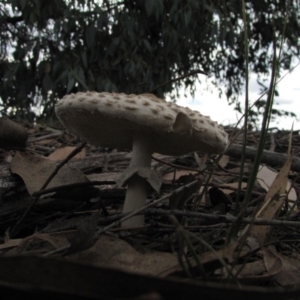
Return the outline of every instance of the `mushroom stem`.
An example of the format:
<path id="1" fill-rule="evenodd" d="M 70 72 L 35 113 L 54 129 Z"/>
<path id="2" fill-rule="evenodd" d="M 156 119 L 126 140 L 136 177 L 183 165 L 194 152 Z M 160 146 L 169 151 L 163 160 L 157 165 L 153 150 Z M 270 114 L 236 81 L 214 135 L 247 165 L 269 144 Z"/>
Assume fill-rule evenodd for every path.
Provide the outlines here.
<path id="1" fill-rule="evenodd" d="M 146 178 L 141 176 L 141 174 L 151 174 L 151 153 L 152 155 L 151 147 L 148 140 L 143 137 L 139 136 L 134 139 L 133 143 L 132 158 L 128 170 L 132 170 L 136 169 L 135 174 L 130 177 L 128 181 L 128 185 L 127 190 L 125 201 L 123 209 L 123 213 L 131 212 L 140 208 L 145 205 L 147 198 L 147 194 L 149 185 Z M 122 227 L 138 227 L 144 225 L 144 215 L 140 215 L 131 218 L 127 220 L 122 223 Z"/>

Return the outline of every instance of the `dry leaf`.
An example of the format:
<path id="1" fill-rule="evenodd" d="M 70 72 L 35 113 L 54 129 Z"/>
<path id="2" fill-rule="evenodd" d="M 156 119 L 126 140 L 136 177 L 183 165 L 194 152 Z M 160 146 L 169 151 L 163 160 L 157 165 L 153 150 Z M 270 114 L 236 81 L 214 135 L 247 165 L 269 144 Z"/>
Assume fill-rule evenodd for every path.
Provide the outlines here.
<path id="1" fill-rule="evenodd" d="M 268 191 L 273 182 L 277 176 L 278 174 L 279 173 L 271 169 L 267 166 L 260 166 L 259 170 L 257 174 L 257 180 L 261 187 Z M 298 200 L 297 199 L 297 195 L 296 192 L 294 188 L 292 188 L 289 193 L 288 195 L 288 199 L 294 201 Z M 288 179 L 286 190 L 287 191 L 290 189 L 291 185 L 290 181 Z"/>
<path id="2" fill-rule="evenodd" d="M 236 265 L 231 271 L 235 276 L 238 272 L 238 277 L 241 282 L 250 282 L 254 283 L 254 282 L 262 284 L 264 282 L 275 281 L 276 285 L 285 286 L 294 285 L 300 283 L 299 266 L 294 265 L 288 258 L 273 250 L 269 248 L 262 248 L 259 252 L 263 259 L 241 265 Z M 227 271 L 222 269 L 216 271 L 217 274 L 223 274 Z"/>
<path id="3" fill-rule="evenodd" d="M 7 250 L 8 249 L 17 247 L 22 241 L 24 239 L 8 239 L 5 243 L 0 245 L 0 250 L 5 250 L 3 249 Z"/>
<path id="4" fill-rule="evenodd" d="M 23 239 L 18 246 L 18 252 L 25 252 L 28 254 L 33 251 L 35 254 L 38 248 L 41 252 L 43 252 L 63 247 L 67 245 L 68 245 L 68 241 L 67 237 L 64 233 L 62 234 L 53 233 L 55 234 L 42 233 L 44 234 L 34 234 Z"/>
<path id="5" fill-rule="evenodd" d="M 236 181 L 239 179 L 240 175 L 240 168 L 230 168 L 229 171 L 231 172 L 224 172 L 218 171 L 218 176 L 213 176 L 216 178 L 221 182 L 226 183 L 226 184 L 230 182 Z M 249 173 L 249 169 L 248 165 L 245 165 L 244 168 L 244 173 L 245 175 Z"/>
<path id="6" fill-rule="evenodd" d="M 222 155 L 221 159 L 220 159 L 218 164 L 223 168 L 225 168 L 227 165 L 230 159 L 230 156 L 226 155 Z"/>
<path id="7" fill-rule="evenodd" d="M 76 149 L 76 147 L 73 147 L 68 146 L 61 148 L 57 149 L 47 157 L 49 160 L 54 161 L 60 161 L 65 159 L 72 151 Z M 86 155 L 86 149 L 84 148 L 71 159 L 81 159 L 85 157 Z"/>
<path id="8" fill-rule="evenodd" d="M 264 263 L 262 260 L 258 260 L 253 262 L 247 263 L 243 266 L 241 272 L 240 270 L 241 266 L 236 266 L 232 271 L 233 274 L 236 274 L 237 271 L 240 271 L 239 273 L 239 277 L 247 278 L 249 280 L 251 277 L 258 276 L 266 272 L 266 268 Z"/>
<path id="9" fill-rule="evenodd" d="M 275 217 L 279 209 L 281 209 L 285 199 L 284 194 L 285 196 L 288 179 L 288 176 L 292 160 L 292 156 L 288 156 L 286 163 L 284 165 L 272 183 L 265 197 L 264 203 L 259 211 L 255 215 L 256 218 L 262 218 L 266 219 L 271 220 Z M 251 229 L 250 236 L 256 239 L 261 247 L 263 246 L 269 234 L 269 232 L 272 227 L 270 226 L 247 225 L 244 230 L 241 236 L 242 238 L 249 230 L 249 226 L 253 226 Z"/>
<path id="10" fill-rule="evenodd" d="M 207 273 L 215 271 L 223 266 L 221 259 L 227 264 L 231 264 L 236 261 L 237 248 L 240 244 L 237 242 L 232 242 L 219 250 L 211 251 L 206 252 L 199 255 L 199 259 L 202 265 L 205 269 Z M 178 266 L 174 266 L 174 268 L 169 270 L 169 272 L 165 275 L 172 276 L 183 276 L 184 272 L 179 265 Z M 198 267 L 194 260 L 190 262 L 192 270 L 197 275 Z M 240 253 L 240 257 L 242 257 L 248 253 L 248 250 L 244 249 Z"/>
<path id="11" fill-rule="evenodd" d="M 133 247 L 123 240 L 114 237 L 103 235 L 92 248 L 69 256 L 71 259 L 80 261 L 82 263 L 87 263 L 99 266 L 112 268 L 141 274 L 156 275 L 161 273 L 173 267 L 178 265 L 177 256 L 169 253 L 159 252 L 154 251 L 143 253 L 136 251 Z"/>
<path id="12" fill-rule="evenodd" d="M 231 270 L 232 274 L 238 278 L 240 282 L 255 283 L 261 284 L 265 282 L 270 282 L 274 277 L 276 275 L 281 271 L 282 267 L 281 261 L 274 256 L 275 255 L 270 255 L 267 248 L 263 248 L 259 253 L 263 256 L 263 259 L 239 265 L 235 265 Z M 220 269 L 216 271 L 216 274 L 227 274 L 226 270 Z"/>
<path id="13" fill-rule="evenodd" d="M 50 145 L 57 142 L 57 140 L 53 138 L 49 139 L 43 139 L 35 142 L 37 146 L 38 145 L 42 145 L 41 146 L 45 145 L 47 145 L 45 146 Z"/>
<path id="14" fill-rule="evenodd" d="M 42 157 L 34 155 L 24 153 L 16 152 L 16 153 L 11 163 L 11 171 L 14 173 L 19 175 L 24 181 L 28 191 L 31 194 L 37 191 L 39 191 L 52 172 L 53 172 L 57 165 L 54 163 Z M 63 166 L 56 175 L 51 181 L 47 187 L 48 188 L 56 187 L 74 183 L 83 182 L 87 182 L 88 180 L 84 174 L 80 170 L 72 168 L 67 166 Z"/>
<path id="15" fill-rule="evenodd" d="M 232 187 L 232 188 L 237 190 L 239 185 L 239 183 L 238 182 L 235 182 L 231 183 L 226 183 L 226 186 L 231 187 Z M 224 188 L 220 188 L 220 190 L 221 190 L 226 194 L 231 194 L 235 191 L 233 190 L 232 190 Z M 247 183 L 246 182 L 242 182 L 241 185 L 241 189 L 245 189 L 247 187 Z"/>
<path id="16" fill-rule="evenodd" d="M 40 234 L 34 234 L 26 237 L 22 239 L 10 239 L 6 242 L 4 244 L 0 245 L 0 249 L 2 250 L 6 250 L 5 254 L 14 255 L 18 253 L 24 253 L 28 254 L 32 252 L 36 254 L 36 251 L 43 252 L 63 247 L 69 244 L 68 240 L 70 232 L 66 233 L 54 233 L 50 234 L 46 233 Z"/>
<path id="17" fill-rule="evenodd" d="M 177 181 L 180 177 L 185 176 L 198 174 L 199 173 L 195 171 L 185 170 L 175 170 L 177 171 L 167 173 L 162 176 L 162 180 L 165 182 L 170 182 Z"/>
<path id="18" fill-rule="evenodd" d="M 299 266 L 295 265 L 289 258 L 269 248 L 264 248 L 263 251 L 264 261 L 266 268 L 273 275 L 273 279 L 277 282 L 276 283 L 282 286 L 290 286 L 295 285 L 300 283 L 300 270 Z"/>
<path id="19" fill-rule="evenodd" d="M 239 278 L 239 282 L 255 283 L 261 283 L 267 281 L 265 280 L 270 280 L 271 276 L 271 275 L 266 272 L 266 268 L 263 261 L 261 260 L 257 260 L 259 261 L 256 261 L 239 265 L 236 265 L 231 269 L 230 270 L 233 276 Z M 215 274 L 223 276 L 227 276 L 229 275 L 227 270 L 223 268 L 215 271 Z"/>
<path id="20" fill-rule="evenodd" d="M 98 212 L 94 214 L 81 220 L 77 226 L 76 234 L 70 240 L 70 246 L 67 252 L 67 254 L 69 254 L 77 252 L 91 248 L 95 243 L 96 241 L 94 238 L 95 234 L 97 230 L 97 224 L 100 216 Z"/>

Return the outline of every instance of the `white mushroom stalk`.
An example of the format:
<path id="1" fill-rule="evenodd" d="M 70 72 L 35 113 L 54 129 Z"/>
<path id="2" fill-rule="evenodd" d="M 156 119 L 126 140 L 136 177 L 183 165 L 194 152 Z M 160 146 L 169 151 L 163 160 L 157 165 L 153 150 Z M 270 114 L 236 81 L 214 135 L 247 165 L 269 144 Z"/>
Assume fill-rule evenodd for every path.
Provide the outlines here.
<path id="1" fill-rule="evenodd" d="M 127 176 L 121 176 L 125 177 L 129 176 L 126 196 L 124 205 L 123 209 L 123 213 L 131 212 L 136 210 L 144 206 L 146 202 L 148 193 L 149 185 L 147 181 L 151 172 L 151 155 L 152 153 L 151 146 L 148 140 L 143 137 L 139 135 L 134 137 L 132 151 L 132 158 L 130 164 L 128 168 L 124 174 L 129 173 Z M 132 227 L 144 224 L 144 215 L 138 215 L 127 220 L 121 224 L 125 227 Z M 124 182 L 119 182 L 120 185 L 124 185 Z M 129 171 L 133 169 L 133 172 Z"/>
<path id="2" fill-rule="evenodd" d="M 151 169 L 151 154 L 155 152 L 168 155 L 179 155 L 195 151 L 214 153 L 220 153 L 225 150 L 228 144 L 228 137 L 224 130 L 209 118 L 197 112 L 157 98 L 153 95 L 148 94 L 138 95 L 127 95 L 123 94 L 90 92 L 67 95 L 58 102 L 55 109 L 59 119 L 66 128 L 83 139 L 96 145 L 120 149 L 132 149 L 132 159 L 127 169 L 118 181 L 119 186 L 127 186 L 127 192 L 123 212 L 130 212 L 145 206 L 149 185 L 158 192 L 160 187 L 160 181 Z M 136 216 L 121 224 L 125 227 L 135 227 L 144 225 L 144 216 Z"/>

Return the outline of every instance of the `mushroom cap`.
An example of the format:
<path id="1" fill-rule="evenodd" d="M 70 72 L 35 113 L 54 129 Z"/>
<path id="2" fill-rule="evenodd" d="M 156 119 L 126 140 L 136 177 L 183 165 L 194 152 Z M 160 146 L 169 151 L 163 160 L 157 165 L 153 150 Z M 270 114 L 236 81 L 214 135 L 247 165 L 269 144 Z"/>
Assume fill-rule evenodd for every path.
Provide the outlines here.
<path id="1" fill-rule="evenodd" d="M 131 95 L 104 92 L 100 93 L 96 92 L 77 93 L 64 96 L 56 105 L 55 110 L 58 117 L 62 124 L 69 130 L 84 140 L 96 145 L 120 149 L 131 149 L 135 137 L 140 136 L 149 141 L 153 152 L 169 155 L 180 155 L 194 151 L 199 151 L 211 153 L 220 153 L 224 151 L 228 144 L 228 136 L 226 132 L 208 117 L 201 115 L 198 111 L 194 111 L 186 107 L 182 107 L 175 104 L 158 98 L 151 94 Z"/>

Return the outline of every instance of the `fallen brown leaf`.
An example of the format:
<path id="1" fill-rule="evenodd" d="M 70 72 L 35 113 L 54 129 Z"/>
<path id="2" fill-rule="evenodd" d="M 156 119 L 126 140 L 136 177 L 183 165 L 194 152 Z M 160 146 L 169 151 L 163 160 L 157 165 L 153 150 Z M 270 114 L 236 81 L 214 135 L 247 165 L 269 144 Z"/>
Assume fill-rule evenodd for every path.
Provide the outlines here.
<path id="1" fill-rule="evenodd" d="M 60 161 L 65 159 L 72 151 L 76 149 L 76 147 L 73 147 L 68 146 L 61 148 L 57 149 L 48 156 L 47 158 L 52 161 Z M 78 153 L 71 159 L 81 159 L 85 157 L 86 155 L 86 150 L 85 148 L 81 150 L 82 151 Z"/>
<path id="2" fill-rule="evenodd" d="M 187 176 L 191 174 L 193 175 L 198 174 L 198 172 L 189 170 L 175 170 L 177 171 L 167 173 L 162 176 L 162 180 L 165 182 L 170 182 L 177 181 L 180 177 L 185 176 Z"/>
<path id="3" fill-rule="evenodd" d="M 269 248 L 263 248 L 263 254 L 264 262 L 267 270 L 273 273 L 273 280 L 281 286 L 290 286 L 300 284 L 300 267 L 287 257 Z M 276 272 L 273 271 L 276 270 Z"/>
<path id="4" fill-rule="evenodd" d="M 39 156 L 26 153 L 16 152 L 16 153 L 11 163 L 11 171 L 14 173 L 19 175 L 24 181 L 28 191 L 31 194 L 35 192 L 40 190 L 40 189 L 53 171 L 54 171 L 57 165 L 54 163 L 44 158 Z M 87 182 L 88 180 L 84 174 L 80 170 L 72 168 L 68 166 L 63 166 L 59 171 L 56 176 L 52 179 L 47 188 L 51 188 L 74 183 L 83 182 Z"/>
<path id="5" fill-rule="evenodd" d="M 72 254 L 68 256 L 70 259 L 98 266 L 108 267 L 134 273 L 152 275 L 157 275 L 173 267 L 178 265 L 177 256 L 169 253 L 151 251 L 147 251 L 144 253 L 140 253 L 125 241 L 115 237 L 103 235 L 92 248 L 78 253 Z"/>
<path id="6" fill-rule="evenodd" d="M 223 154 L 220 160 L 219 159 L 218 165 L 222 167 L 223 168 L 225 168 L 227 165 L 230 159 L 230 156 L 224 154 L 224 156 Z"/>
<path id="7" fill-rule="evenodd" d="M 271 167 L 265 166 L 260 166 L 257 176 L 257 180 L 260 185 L 267 191 L 269 190 L 272 184 L 276 178 L 278 174 L 279 173 L 275 171 L 270 168 Z M 297 200 L 297 196 L 296 192 L 294 188 L 292 188 L 288 195 L 288 199 L 294 201 L 296 201 Z M 290 181 L 288 180 L 286 188 L 286 192 L 287 191 L 290 189 L 291 185 Z"/>

